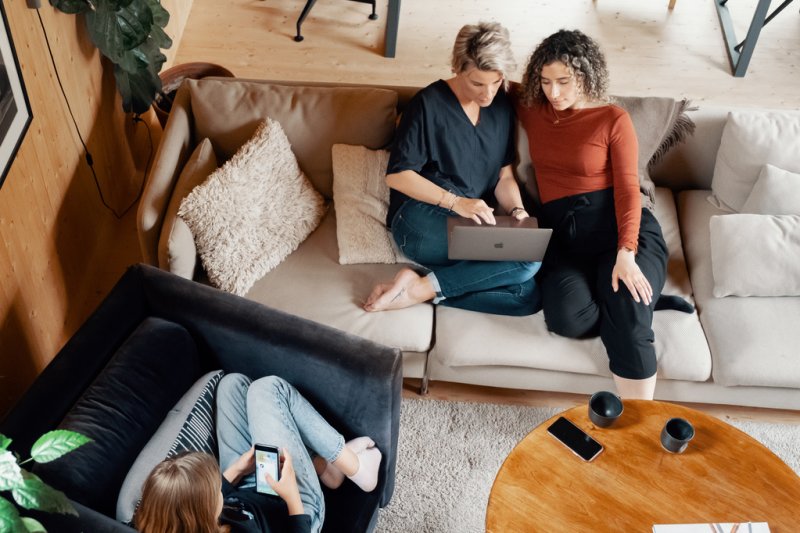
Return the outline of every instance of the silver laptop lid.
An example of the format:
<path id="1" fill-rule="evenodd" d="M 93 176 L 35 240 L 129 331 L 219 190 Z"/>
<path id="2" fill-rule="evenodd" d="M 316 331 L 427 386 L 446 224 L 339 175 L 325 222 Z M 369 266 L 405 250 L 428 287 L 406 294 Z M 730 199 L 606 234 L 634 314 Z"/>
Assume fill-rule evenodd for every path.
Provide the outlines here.
<path id="1" fill-rule="evenodd" d="M 532 217 L 519 221 L 509 216 L 497 216 L 495 225 L 483 224 L 479 225 L 470 219 L 459 217 L 448 217 L 448 258 L 458 260 L 509 261 L 542 261 L 553 230 L 546 228 L 539 228 L 537 219 Z"/>

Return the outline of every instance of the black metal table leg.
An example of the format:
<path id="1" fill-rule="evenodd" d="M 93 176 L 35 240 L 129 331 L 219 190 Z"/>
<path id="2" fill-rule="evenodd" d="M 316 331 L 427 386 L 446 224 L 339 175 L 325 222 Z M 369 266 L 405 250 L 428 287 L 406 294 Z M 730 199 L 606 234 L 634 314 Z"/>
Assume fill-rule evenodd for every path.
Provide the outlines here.
<path id="1" fill-rule="evenodd" d="M 776 15 L 794 0 L 785 0 L 771 15 L 767 16 L 771 0 L 759 0 L 757 5 L 746 37 L 742 42 L 737 44 L 735 33 L 729 10 L 726 5 L 727 0 L 714 0 L 721 27 L 732 72 L 735 77 L 744 77 L 762 28 Z"/>
<path id="2" fill-rule="evenodd" d="M 390 58 L 394 58 L 396 54 L 397 39 L 399 22 L 400 6 L 401 0 L 389 0 L 388 5 L 388 9 L 385 42 L 385 49 L 384 56 Z"/>

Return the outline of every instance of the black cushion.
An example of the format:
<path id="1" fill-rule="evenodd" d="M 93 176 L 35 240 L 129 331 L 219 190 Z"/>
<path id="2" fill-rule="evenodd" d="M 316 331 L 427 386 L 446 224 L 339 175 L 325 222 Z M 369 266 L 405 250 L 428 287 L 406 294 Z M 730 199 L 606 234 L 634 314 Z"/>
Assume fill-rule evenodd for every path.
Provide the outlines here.
<path id="1" fill-rule="evenodd" d="M 114 514 L 117 495 L 128 470 L 150 437 L 155 432 L 170 409 L 201 373 L 196 345 L 186 329 L 179 325 L 162 319 L 149 317 L 145 319 L 116 352 L 105 369 L 84 393 L 60 424 L 59 429 L 69 429 L 90 437 L 94 441 L 53 462 L 36 466 L 35 472 L 55 487 L 66 492 L 72 499 L 108 515 Z"/>

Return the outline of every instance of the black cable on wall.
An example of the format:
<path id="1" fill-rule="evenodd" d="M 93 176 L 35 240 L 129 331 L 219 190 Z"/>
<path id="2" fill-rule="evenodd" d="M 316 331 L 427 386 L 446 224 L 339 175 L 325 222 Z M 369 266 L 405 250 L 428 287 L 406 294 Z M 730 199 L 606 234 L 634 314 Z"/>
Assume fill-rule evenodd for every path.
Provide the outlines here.
<path id="1" fill-rule="evenodd" d="M 97 175 L 93 165 L 93 158 L 83 138 L 65 91 L 54 57 L 47 32 L 40 12 L 37 10 L 37 15 L 43 32 L 47 47 L 57 80 L 71 118 L 84 151 L 84 158 L 92 174 L 96 189 L 103 205 L 118 219 L 122 219 L 138 202 L 141 197 L 144 187 L 145 181 L 152 159 L 154 149 L 150 127 L 139 115 L 134 115 L 132 119 L 134 123 L 143 123 L 147 128 L 150 150 L 137 196 L 128 207 L 119 213 L 109 205 L 106 201 L 99 183 Z"/>

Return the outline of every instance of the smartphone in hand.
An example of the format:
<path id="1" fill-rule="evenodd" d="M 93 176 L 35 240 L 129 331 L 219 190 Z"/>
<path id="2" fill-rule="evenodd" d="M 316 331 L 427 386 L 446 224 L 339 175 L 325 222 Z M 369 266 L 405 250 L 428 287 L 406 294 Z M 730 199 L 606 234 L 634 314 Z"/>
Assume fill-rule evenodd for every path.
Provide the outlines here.
<path id="1" fill-rule="evenodd" d="M 279 496 L 270 486 L 267 481 L 265 474 L 269 473 L 276 481 L 280 479 L 280 453 L 278 447 L 270 445 L 259 444 L 255 444 L 256 484 L 256 492 L 273 496 Z"/>
<path id="2" fill-rule="evenodd" d="M 547 431 L 575 454 L 585 461 L 591 461 L 603 451 L 603 446 L 567 419 L 563 417 L 559 417 L 555 422 L 548 427 Z"/>

